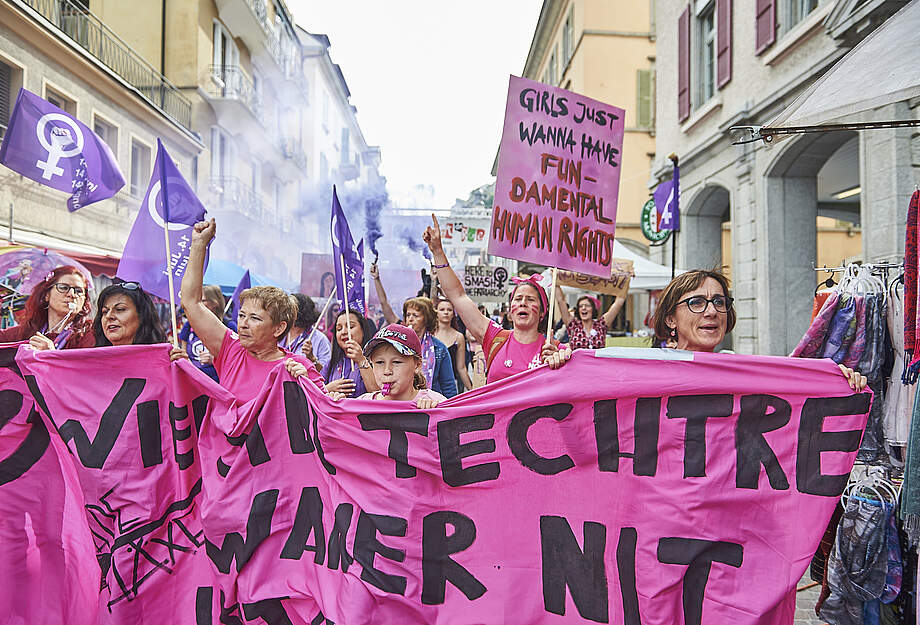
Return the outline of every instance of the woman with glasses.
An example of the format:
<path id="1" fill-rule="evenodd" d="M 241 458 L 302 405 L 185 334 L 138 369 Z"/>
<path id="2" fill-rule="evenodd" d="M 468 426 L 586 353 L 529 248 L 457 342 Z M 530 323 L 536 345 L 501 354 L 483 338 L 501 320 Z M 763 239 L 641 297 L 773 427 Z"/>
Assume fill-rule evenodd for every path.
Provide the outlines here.
<path id="1" fill-rule="evenodd" d="M 110 285 L 100 292 L 97 302 L 97 311 L 92 326 L 96 347 L 100 347 L 167 343 L 167 338 L 161 326 L 154 303 L 149 295 L 135 282 L 122 282 Z M 189 357 L 181 347 L 173 347 L 170 352 L 170 360 L 175 360 Z"/>
<path id="2" fill-rule="evenodd" d="M 42 350 L 92 347 L 95 341 L 91 328 L 91 307 L 88 295 L 86 278 L 75 266 L 68 265 L 55 268 L 39 283 L 34 287 L 24 309 L 20 324 L 0 331 L 0 342 L 13 342 L 28 339 L 32 348 Z"/>
<path id="3" fill-rule="evenodd" d="M 576 303 L 575 314 L 570 311 L 561 288 L 557 285 L 555 295 L 558 308 L 569 337 L 569 346 L 573 349 L 598 349 L 606 346 L 606 336 L 608 329 L 613 327 L 614 322 L 625 304 L 626 297 L 617 297 L 605 313 L 600 314 L 599 301 L 595 298 L 586 294 L 579 297 Z"/>
<path id="4" fill-rule="evenodd" d="M 241 292 L 236 333 L 230 331 L 202 301 L 203 264 L 208 248 L 216 233 L 216 221 L 212 219 L 194 224 L 188 262 L 181 284 L 181 299 L 189 324 L 212 356 L 221 384 L 243 402 L 253 399 L 276 366 L 283 361 L 294 377 L 307 376 L 321 390 L 325 390 L 322 378 L 312 362 L 281 347 L 279 343 L 291 327 L 297 315 L 297 307 L 281 288 L 260 285 Z"/>
<path id="5" fill-rule="evenodd" d="M 735 325 L 736 316 L 727 278 L 719 271 L 692 270 L 676 277 L 662 290 L 653 319 L 653 326 L 657 340 L 672 348 L 692 351 L 713 352 Z M 841 369 L 853 390 L 862 390 L 866 385 L 866 378 L 859 373 L 841 365 Z"/>

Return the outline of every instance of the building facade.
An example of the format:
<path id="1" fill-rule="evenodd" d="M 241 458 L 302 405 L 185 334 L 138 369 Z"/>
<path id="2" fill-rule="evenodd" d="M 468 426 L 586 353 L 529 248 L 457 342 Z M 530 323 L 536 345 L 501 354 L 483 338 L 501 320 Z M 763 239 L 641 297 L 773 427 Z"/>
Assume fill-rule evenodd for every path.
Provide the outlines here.
<path id="1" fill-rule="evenodd" d="M 127 183 L 113 198 L 87 206 L 72 214 L 66 210 L 66 195 L 40 185 L 5 168 L 0 171 L 0 228 L 7 234 L 12 216 L 13 241 L 75 252 L 120 256 L 149 180 L 159 137 L 185 176 L 193 175 L 196 159 L 205 146 L 192 129 L 192 104 L 184 94 L 103 22 L 87 11 L 86 3 L 42 0 L 0 0 L 0 137 L 6 129 L 20 86 L 54 103 L 90 127 L 105 140 L 114 153 Z"/>
<path id="2" fill-rule="evenodd" d="M 102 218 L 97 229 L 105 231 L 107 250 L 119 254 L 136 211 L 137 193 L 144 195 L 159 136 L 219 225 L 211 256 L 235 263 L 284 286 L 299 282 L 302 252 L 326 251 L 332 183 L 340 184 L 340 192 L 369 187 L 385 197 L 384 180 L 379 176 L 380 150 L 365 143 L 341 69 L 329 59 L 329 39 L 300 29 L 282 0 L 162 0 L 138 3 L 115 0 L 1 0 L 0 10 L 16 11 L 20 22 L 31 19 L 35 29 L 48 28 L 34 13 L 46 12 L 45 21 L 60 21 L 61 40 L 115 57 L 101 62 L 126 73 L 122 80 L 137 83 L 121 100 L 95 105 L 105 94 L 86 95 L 94 104 L 78 106 L 83 94 L 64 77 L 75 72 L 56 71 L 53 50 L 36 63 L 26 54 L 9 54 L 10 64 L 39 68 L 31 82 L 40 95 L 47 79 L 53 93 L 77 103 L 78 117 L 107 131 L 113 128 L 119 160 L 130 183 L 108 208 L 102 204 L 82 209 L 74 216 L 80 218 L 94 210 L 116 212 L 116 219 Z M 140 106 L 129 99 L 140 100 L 160 122 L 137 120 L 143 131 L 123 119 Z M 100 45 L 94 28 L 119 45 L 121 51 L 113 56 L 109 44 Z M 66 220 L 47 220 L 38 228 L 51 233 Z M 24 32 L 15 44 L 21 48 L 34 39 Z M 0 47 L 0 62 L 6 49 L 18 49 L 5 42 Z M 3 19 L 0 37 L 9 29 Z"/>
<path id="3" fill-rule="evenodd" d="M 771 143 L 732 144 L 731 126 L 764 126 L 856 44 L 907 2 L 878 0 L 760 0 L 751 3 L 728 0 L 658 0 L 657 7 L 656 159 L 650 188 L 672 176 L 668 153 L 676 153 L 680 158 L 681 226 L 676 245 L 677 266 L 685 268 L 731 267 L 738 322 L 729 343 L 738 352 L 780 355 L 789 354 L 809 325 L 816 282 L 827 277 L 813 268 L 857 260 L 899 260 L 903 255 L 906 204 L 920 177 L 920 137 L 911 128 L 806 134 Z M 918 101 L 906 101 L 844 119 L 850 121 L 918 118 Z M 671 245 L 654 249 L 653 259 L 669 264 Z"/>
<path id="4" fill-rule="evenodd" d="M 633 243 L 636 250 L 645 253 L 648 242 L 640 232 L 641 208 L 649 198 L 647 183 L 654 155 L 655 143 L 654 79 L 655 45 L 653 2 L 644 0 L 544 0 L 523 73 L 523 77 L 560 87 L 624 109 L 626 113 L 616 224 L 617 239 Z"/>

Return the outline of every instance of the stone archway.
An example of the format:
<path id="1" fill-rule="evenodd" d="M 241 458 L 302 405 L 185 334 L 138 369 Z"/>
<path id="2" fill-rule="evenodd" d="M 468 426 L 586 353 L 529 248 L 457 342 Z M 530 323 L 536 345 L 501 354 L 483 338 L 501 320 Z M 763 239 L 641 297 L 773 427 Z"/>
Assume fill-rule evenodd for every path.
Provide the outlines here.
<path id="1" fill-rule="evenodd" d="M 723 250 L 723 223 L 731 222 L 731 196 L 727 188 L 718 184 L 707 184 L 690 198 L 686 210 L 682 212 L 682 222 L 679 244 L 683 252 L 680 259 L 681 266 L 686 269 L 710 269 L 723 267 L 726 255 L 730 257 L 729 250 Z"/>
<path id="2" fill-rule="evenodd" d="M 819 213 L 818 175 L 835 153 L 856 137 L 856 132 L 809 133 L 793 140 L 778 154 L 765 172 L 763 209 L 758 217 L 763 222 L 759 227 L 765 234 L 765 245 L 761 247 L 763 258 L 758 260 L 759 272 L 757 279 L 766 282 L 758 288 L 758 311 L 761 353 L 784 355 L 791 352 L 809 325 L 816 279 L 813 265 L 817 258 L 817 220 Z M 859 186 L 858 174 L 854 185 Z"/>

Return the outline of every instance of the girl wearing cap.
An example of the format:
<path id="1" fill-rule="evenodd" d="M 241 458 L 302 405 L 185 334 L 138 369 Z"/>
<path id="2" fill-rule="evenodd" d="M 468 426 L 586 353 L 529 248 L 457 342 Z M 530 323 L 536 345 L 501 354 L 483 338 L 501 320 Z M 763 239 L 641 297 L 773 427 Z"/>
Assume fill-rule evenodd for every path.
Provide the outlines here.
<path id="1" fill-rule="evenodd" d="M 487 384 L 547 363 L 553 370 L 560 367 L 571 357 L 571 350 L 567 348 L 560 349 L 556 340 L 546 344 L 545 332 L 548 301 L 545 288 L 540 284 L 542 277 L 538 273 L 526 279 L 512 278 L 515 284 L 510 297 L 510 319 L 513 330 L 504 330 L 480 312 L 476 304 L 465 292 L 459 279 L 450 266 L 442 246 L 440 230 L 436 217 L 432 215 L 433 224 L 426 229 L 423 237 L 432 253 L 441 288 L 474 338 L 481 342 L 486 356 Z"/>
<path id="2" fill-rule="evenodd" d="M 365 346 L 364 353 L 371 363 L 376 381 L 381 390 L 363 394 L 357 399 L 366 399 L 400 401 L 414 401 L 417 407 L 423 409 L 431 409 L 447 398 L 441 394 L 428 389 L 425 377 L 422 371 L 421 344 L 415 331 L 406 326 L 398 324 L 390 324 L 378 332 Z"/>
<path id="3" fill-rule="evenodd" d="M 569 336 L 569 344 L 572 349 L 599 349 L 605 347 L 607 330 L 613 325 L 614 321 L 625 303 L 625 297 L 617 297 L 605 313 L 599 316 L 599 303 L 597 299 L 587 294 L 582 295 L 577 301 L 574 316 L 570 311 L 563 295 L 561 288 L 557 285 L 555 294 L 558 307 Z"/>

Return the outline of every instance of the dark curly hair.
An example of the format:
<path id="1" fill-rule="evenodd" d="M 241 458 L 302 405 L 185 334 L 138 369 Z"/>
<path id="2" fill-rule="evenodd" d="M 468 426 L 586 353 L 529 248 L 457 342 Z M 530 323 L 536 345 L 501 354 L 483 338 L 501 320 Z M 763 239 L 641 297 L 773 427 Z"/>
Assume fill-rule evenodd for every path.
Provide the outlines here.
<path id="1" fill-rule="evenodd" d="M 101 291 L 97 301 L 97 311 L 92 325 L 97 347 L 113 345 L 105 336 L 102 326 L 102 310 L 105 306 L 108 299 L 114 295 L 125 295 L 134 303 L 139 319 L 139 327 L 134 337 L 133 344 L 148 344 L 165 343 L 167 339 L 160 323 L 156 308 L 150 296 L 136 283 L 129 282 L 112 284 Z M 132 285 L 137 288 L 130 288 Z"/>
<path id="2" fill-rule="evenodd" d="M 309 297 L 301 293 L 295 293 L 290 296 L 297 303 L 297 312 L 293 324 L 294 327 L 307 328 L 311 328 L 316 322 L 318 318 L 318 313 L 314 301 Z"/>

